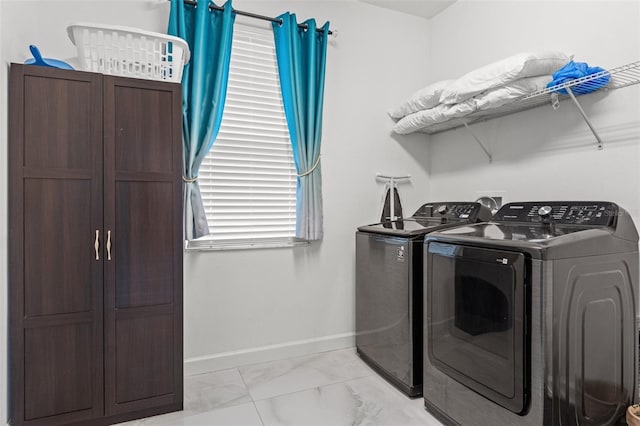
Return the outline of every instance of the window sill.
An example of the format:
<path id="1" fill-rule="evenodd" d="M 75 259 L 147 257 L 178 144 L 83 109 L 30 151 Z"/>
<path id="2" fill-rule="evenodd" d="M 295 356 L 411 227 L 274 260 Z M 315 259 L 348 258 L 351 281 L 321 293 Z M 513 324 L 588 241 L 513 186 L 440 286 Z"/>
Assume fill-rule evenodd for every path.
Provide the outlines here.
<path id="1" fill-rule="evenodd" d="M 222 241 L 214 240 L 206 237 L 196 240 L 189 240 L 185 241 L 185 252 L 200 251 L 216 251 L 239 250 L 278 248 L 292 247 L 309 245 L 310 241 L 296 238 L 279 238 L 259 240 L 244 240 Z"/>

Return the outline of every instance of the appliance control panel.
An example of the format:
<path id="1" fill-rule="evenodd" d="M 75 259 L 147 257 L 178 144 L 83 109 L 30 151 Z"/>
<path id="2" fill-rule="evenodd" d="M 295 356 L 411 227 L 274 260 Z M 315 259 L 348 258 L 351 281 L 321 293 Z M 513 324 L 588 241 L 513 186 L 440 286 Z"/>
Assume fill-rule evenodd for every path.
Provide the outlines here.
<path id="1" fill-rule="evenodd" d="M 427 203 L 421 206 L 413 215 L 414 218 L 435 218 L 452 219 L 466 221 L 489 220 L 489 217 L 478 217 L 481 216 L 486 215 L 487 208 L 478 203 L 472 202 L 440 202 L 436 203 Z"/>
<path id="2" fill-rule="evenodd" d="M 578 225 L 603 226 L 613 226 L 618 213 L 618 206 L 612 202 L 590 201 L 543 201 L 539 202 L 510 203 L 503 206 L 494 214 L 493 221 L 500 222 L 541 223 L 573 224 Z"/>

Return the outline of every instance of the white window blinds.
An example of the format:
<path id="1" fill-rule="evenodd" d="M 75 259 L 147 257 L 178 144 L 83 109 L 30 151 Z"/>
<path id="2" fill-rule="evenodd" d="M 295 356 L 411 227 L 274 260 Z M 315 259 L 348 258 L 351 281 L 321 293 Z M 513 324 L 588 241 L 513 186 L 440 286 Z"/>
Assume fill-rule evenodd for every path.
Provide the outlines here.
<path id="1" fill-rule="evenodd" d="M 282 103 L 272 29 L 235 24 L 228 86 L 224 112 L 219 135 L 199 171 L 199 182 L 211 235 L 210 239 L 221 241 L 251 240 L 273 238 L 292 238 L 295 233 L 296 211 L 296 171 L 294 166 L 288 129 Z"/>

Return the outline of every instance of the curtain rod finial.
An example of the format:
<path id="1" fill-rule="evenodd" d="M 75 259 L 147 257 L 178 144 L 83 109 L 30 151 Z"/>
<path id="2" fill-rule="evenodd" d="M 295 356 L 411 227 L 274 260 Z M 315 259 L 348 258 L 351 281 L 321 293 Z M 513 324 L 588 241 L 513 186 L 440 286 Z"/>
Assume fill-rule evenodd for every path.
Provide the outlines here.
<path id="1" fill-rule="evenodd" d="M 336 29 L 330 31 L 331 38 L 332 37 L 334 39 L 338 38 L 339 33 L 338 30 L 334 30 Z"/>

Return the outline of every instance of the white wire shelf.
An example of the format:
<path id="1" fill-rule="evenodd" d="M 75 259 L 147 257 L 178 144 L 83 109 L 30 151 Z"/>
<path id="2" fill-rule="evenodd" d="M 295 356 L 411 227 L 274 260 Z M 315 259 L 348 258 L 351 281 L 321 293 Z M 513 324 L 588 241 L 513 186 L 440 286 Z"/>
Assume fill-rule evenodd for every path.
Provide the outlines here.
<path id="1" fill-rule="evenodd" d="M 573 99 L 587 123 L 598 140 L 598 147 L 602 149 L 602 142 L 580 106 L 574 97 L 593 92 L 594 88 L 598 91 L 608 91 L 621 88 L 640 83 L 640 60 L 632 63 L 557 85 L 523 96 L 508 104 L 492 109 L 477 111 L 466 116 L 439 123 L 423 128 L 419 132 L 430 134 L 435 134 L 460 127 L 466 127 L 470 124 L 493 119 L 518 112 L 538 107 L 546 104 L 557 108 L 560 101 L 567 99 Z M 599 79 L 610 75 L 610 80 L 606 86 L 599 88 L 601 85 Z"/>

